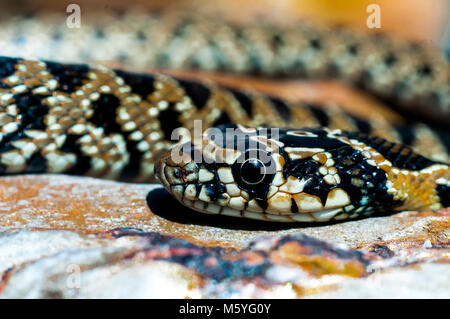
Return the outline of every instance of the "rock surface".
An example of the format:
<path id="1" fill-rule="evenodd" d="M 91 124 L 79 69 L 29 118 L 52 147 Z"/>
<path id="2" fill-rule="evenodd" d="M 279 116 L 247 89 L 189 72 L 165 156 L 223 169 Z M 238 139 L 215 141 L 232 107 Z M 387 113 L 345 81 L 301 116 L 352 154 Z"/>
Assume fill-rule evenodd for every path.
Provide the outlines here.
<path id="1" fill-rule="evenodd" d="M 0 298 L 200 298 L 221 297 L 351 298 L 450 298 L 449 236 L 450 232 L 450 208 L 434 212 L 405 212 L 397 214 L 326 225 L 267 223 L 200 214 L 180 206 L 158 185 L 121 183 L 82 177 L 42 175 L 34 176 L 5 177 L 0 180 Z"/>

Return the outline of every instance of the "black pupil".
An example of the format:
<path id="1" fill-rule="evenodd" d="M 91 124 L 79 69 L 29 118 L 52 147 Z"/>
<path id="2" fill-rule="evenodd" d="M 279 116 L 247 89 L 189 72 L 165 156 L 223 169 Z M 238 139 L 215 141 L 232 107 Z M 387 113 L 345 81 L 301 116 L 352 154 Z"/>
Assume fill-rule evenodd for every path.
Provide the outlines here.
<path id="1" fill-rule="evenodd" d="M 265 171 L 264 166 L 259 160 L 255 159 L 250 159 L 248 160 L 242 164 L 240 172 L 241 173 L 241 177 L 244 182 L 248 184 L 256 184 L 260 182 L 264 179 L 265 174 L 264 173 Z"/>

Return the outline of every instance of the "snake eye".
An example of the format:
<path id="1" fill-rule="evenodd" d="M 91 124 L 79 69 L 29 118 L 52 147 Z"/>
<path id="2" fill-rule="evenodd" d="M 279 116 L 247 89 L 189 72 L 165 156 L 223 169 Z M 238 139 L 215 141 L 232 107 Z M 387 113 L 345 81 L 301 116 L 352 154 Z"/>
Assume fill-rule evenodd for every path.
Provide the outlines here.
<path id="1" fill-rule="evenodd" d="M 241 178 L 245 183 L 250 185 L 254 185 L 258 184 L 263 181 L 266 175 L 266 168 L 264 164 L 258 159 L 252 158 L 253 159 L 248 159 L 241 165 L 240 170 L 240 174 Z"/>
<path id="2" fill-rule="evenodd" d="M 234 180 L 235 180 L 238 187 L 255 196 L 259 196 L 262 198 L 266 193 L 276 173 L 276 166 L 270 153 L 255 149 L 248 150 L 239 157 L 231 167 Z"/>

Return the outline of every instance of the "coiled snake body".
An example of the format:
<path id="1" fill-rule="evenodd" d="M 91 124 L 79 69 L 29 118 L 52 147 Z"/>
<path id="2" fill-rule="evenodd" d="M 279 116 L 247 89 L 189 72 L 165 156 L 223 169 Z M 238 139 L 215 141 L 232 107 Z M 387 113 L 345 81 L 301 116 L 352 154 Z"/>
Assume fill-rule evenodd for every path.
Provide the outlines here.
<path id="1" fill-rule="evenodd" d="M 447 164 L 420 156 L 403 143 L 430 157 L 446 161 L 449 141 L 442 137 L 447 133 L 438 133 L 421 123 L 395 127 L 383 121 L 366 121 L 337 109 L 326 109 L 309 104 L 291 103 L 271 97 L 203 83 L 178 79 L 164 75 L 137 74 L 101 67 L 0 57 L 0 173 L 4 175 L 28 173 L 65 173 L 134 181 L 153 181 L 156 176 L 179 201 L 197 211 L 276 221 L 318 221 L 339 220 L 389 211 L 435 209 L 450 206 L 450 170 Z M 449 106 L 448 63 L 440 59 L 425 59 L 430 53 L 408 46 L 386 61 L 361 68 L 350 75 L 343 76 L 343 56 L 333 59 L 334 71 L 340 68 L 339 76 L 346 80 L 364 77 L 369 90 L 418 109 L 432 106 L 441 122 L 447 123 Z M 225 124 L 241 124 L 246 126 L 219 126 L 223 139 L 215 139 L 207 133 L 197 140 L 175 144 L 170 139 L 173 130 L 180 127 L 194 132 L 194 120 L 201 120 L 204 129 Z M 399 73 L 409 75 L 410 82 L 398 78 L 398 71 L 384 77 L 384 85 L 372 76 L 379 65 L 403 63 L 399 56 L 410 55 Z M 282 50 L 293 49 L 298 60 L 305 59 L 311 51 L 285 42 Z M 354 38 L 344 43 L 358 52 L 378 39 L 358 42 Z M 281 45 L 280 39 L 295 39 L 291 33 L 275 36 L 272 31 L 270 39 Z M 279 128 L 276 138 L 252 127 Z M 328 38 L 313 38 L 307 42 L 318 50 Z M 375 51 L 375 56 L 387 55 L 388 50 L 384 46 Z M 259 155 L 251 157 L 251 140 L 255 143 Z M 194 161 L 194 153 L 200 154 L 200 161 Z M 181 155 L 182 161 L 174 160 L 174 154 Z M 236 143 L 243 140 L 243 147 L 239 149 Z M 233 129 L 233 135 L 228 134 L 226 129 Z"/>

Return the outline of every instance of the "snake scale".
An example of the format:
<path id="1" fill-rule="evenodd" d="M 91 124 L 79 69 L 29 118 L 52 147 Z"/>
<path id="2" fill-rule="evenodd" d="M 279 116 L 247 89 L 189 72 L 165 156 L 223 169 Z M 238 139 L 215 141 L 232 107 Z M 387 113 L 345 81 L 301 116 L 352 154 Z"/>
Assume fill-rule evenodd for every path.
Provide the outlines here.
<path id="1" fill-rule="evenodd" d="M 125 16 L 111 24 L 101 18 L 83 30 L 83 36 L 64 39 L 65 33 L 41 33 L 45 24 L 37 17 L 7 21 L 1 31 L 2 55 L 21 52 L 41 59 L 0 57 L 0 174 L 49 173 L 75 174 L 137 182 L 158 180 L 183 204 L 201 212 L 285 222 L 297 221 L 304 222 L 339 220 L 395 211 L 438 209 L 450 205 L 450 170 L 447 164 L 450 143 L 445 125 L 449 123 L 450 105 L 449 66 L 445 56 L 433 49 L 380 36 L 363 36 L 341 29 L 327 31 L 306 25 L 283 29 L 265 25 L 238 26 L 213 20 Z M 59 60 L 66 51 L 68 60 L 97 60 L 85 54 L 92 43 L 96 43 L 102 60 L 116 60 L 133 65 L 193 68 L 257 74 L 314 78 L 333 77 L 360 87 L 407 113 L 422 114 L 441 124 L 440 128 L 412 122 L 396 126 L 379 117 L 367 120 L 334 108 L 305 103 L 295 103 L 253 92 L 158 74 L 141 74 L 99 66 L 46 61 L 45 59 Z M 214 128 L 188 142 L 184 138 L 195 131 L 194 120 L 201 120 L 202 129 Z M 170 138 L 176 128 L 185 128 L 182 141 L 176 145 Z M 120 31 L 123 41 L 114 41 L 110 25 Z M 126 45 L 133 40 L 133 47 Z"/>

